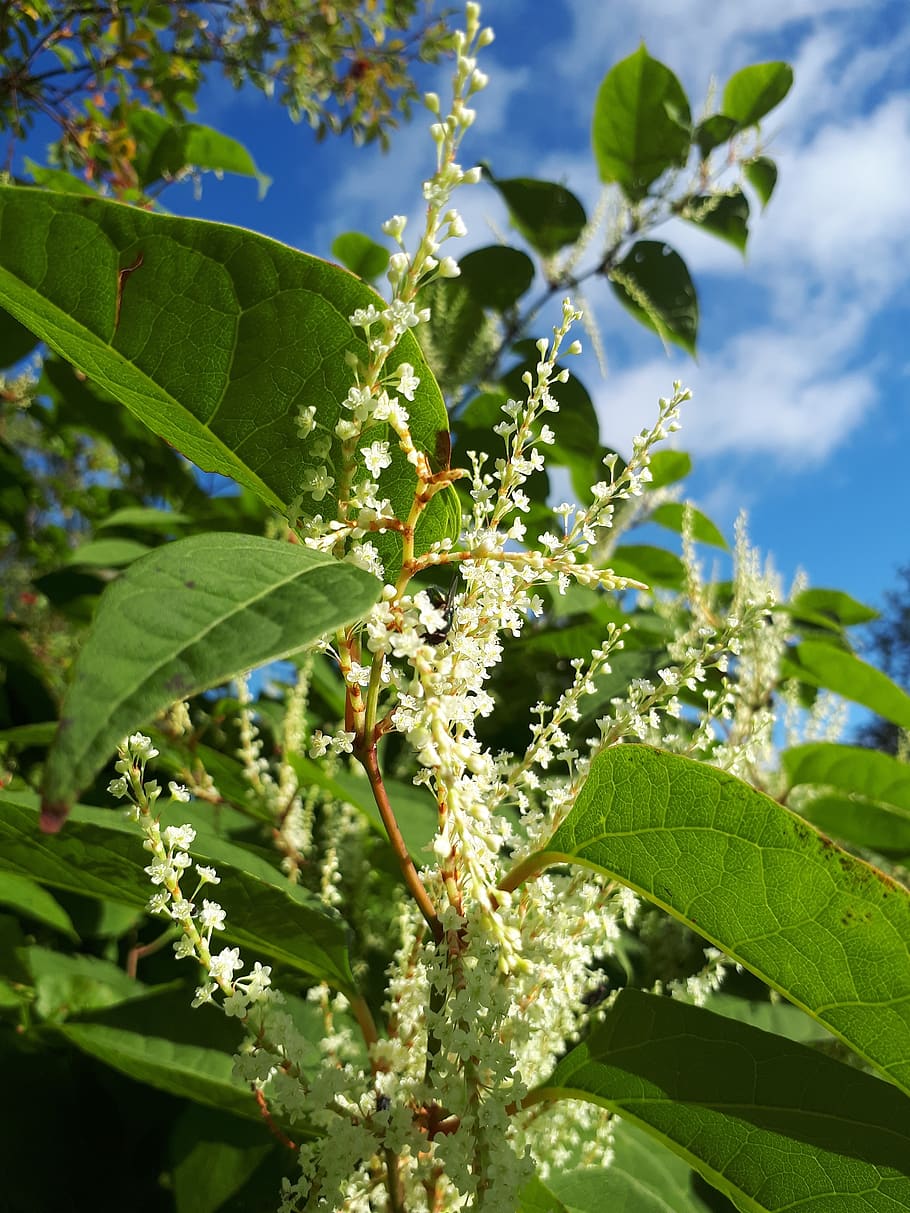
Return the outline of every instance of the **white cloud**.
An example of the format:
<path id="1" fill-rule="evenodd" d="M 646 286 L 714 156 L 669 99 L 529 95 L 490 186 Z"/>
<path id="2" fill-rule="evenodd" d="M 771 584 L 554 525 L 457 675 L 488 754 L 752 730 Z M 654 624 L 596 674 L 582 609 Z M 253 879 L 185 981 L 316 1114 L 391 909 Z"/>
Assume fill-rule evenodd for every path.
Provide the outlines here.
<path id="1" fill-rule="evenodd" d="M 764 274 L 782 272 L 792 278 L 809 272 L 828 293 L 862 290 L 874 307 L 885 303 L 884 295 L 906 281 L 909 264 L 902 248 L 910 221 L 910 191 L 907 187 L 907 165 L 910 161 L 910 93 L 889 97 L 870 114 L 826 125 L 803 147 L 780 154 L 782 177 L 780 189 L 765 214 L 755 222 L 752 246 L 755 267 Z"/>
<path id="2" fill-rule="evenodd" d="M 840 351 L 852 344 L 863 323 L 856 310 L 839 324 L 812 325 L 810 317 L 800 329 L 785 333 L 767 328 L 742 333 L 695 366 L 657 358 L 614 374 L 593 392 L 605 439 L 624 448 L 629 436 L 654 421 L 657 398 L 670 394 L 672 378 L 678 377 L 693 390 L 693 400 L 684 407 L 679 445 L 696 455 L 761 454 L 783 465 L 808 469 L 819 465 L 849 436 L 876 400 L 876 387 L 871 371 L 844 372 L 840 367 Z"/>

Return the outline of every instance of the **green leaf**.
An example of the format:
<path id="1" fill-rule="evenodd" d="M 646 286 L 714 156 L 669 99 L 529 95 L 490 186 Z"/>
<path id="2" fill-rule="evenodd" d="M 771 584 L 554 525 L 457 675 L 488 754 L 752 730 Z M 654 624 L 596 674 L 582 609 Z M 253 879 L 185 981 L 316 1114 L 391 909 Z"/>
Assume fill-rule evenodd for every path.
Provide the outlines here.
<path id="1" fill-rule="evenodd" d="M 386 271 L 389 261 L 389 250 L 378 244 L 365 234 L 357 231 L 350 231 L 341 234 L 334 239 L 331 248 L 332 254 L 347 268 L 364 280 L 370 282 L 376 279 Z"/>
<path id="2" fill-rule="evenodd" d="M 910 766 L 887 754 L 859 747 L 820 742 L 791 748 L 782 755 L 782 765 L 791 787 L 809 784 L 832 788 L 847 794 L 816 796 L 802 806 L 802 813 L 822 830 L 852 844 L 899 855 L 910 853 Z"/>
<path id="3" fill-rule="evenodd" d="M 735 73 L 728 81 L 725 87 L 722 100 L 722 112 L 734 120 L 740 129 L 757 125 L 764 116 L 784 99 L 793 84 L 793 70 L 788 64 L 778 61 L 771 61 L 748 66 Z"/>
<path id="4" fill-rule="evenodd" d="M 889 803 L 910 813 L 910 765 L 884 753 L 866 748 L 825 742 L 816 742 L 790 748 L 781 754 L 781 764 L 791 787 L 803 784 L 818 784 L 858 793 L 871 799 Z"/>
<path id="5" fill-rule="evenodd" d="M 67 170 L 51 168 L 40 165 L 26 157 L 24 161 L 25 167 L 33 181 L 39 186 L 60 193 L 70 193 L 83 196 L 96 197 L 97 193 L 96 189 L 82 178 Z"/>
<path id="6" fill-rule="evenodd" d="M 613 1156 L 608 1166 L 586 1166 L 574 1168 L 571 1163 L 552 1171 L 545 1185 L 538 1179 L 522 1190 L 519 1213 L 604 1213 L 605 1208 L 611 1213 L 706 1213 L 706 1205 L 690 1193 L 692 1171 L 682 1160 L 667 1150 L 655 1150 L 653 1139 L 636 1127 L 633 1122 L 624 1119 L 618 1122 L 613 1144 Z"/>
<path id="7" fill-rule="evenodd" d="M 735 121 L 723 114 L 713 114 L 696 126 L 694 138 L 699 147 L 704 160 L 715 148 L 729 141 L 738 128 Z"/>
<path id="8" fill-rule="evenodd" d="M 259 1107 L 248 1085 L 232 1077 L 233 1056 L 243 1041 L 243 1027 L 211 1007 L 190 1008 L 187 990 L 181 990 L 139 999 L 97 1014 L 86 1020 L 65 1022 L 57 1030 L 76 1047 L 106 1065 L 167 1093 L 252 1119 L 262 1118 Z"/>
<path id="9" fill-rule="evenodd" d="M 858 601 L 843 591 L 818 587 L 801 590 L 785 607 L 797 621 L 804 619 L 831 628 L 839 629 L 869 622 L 880 617 L 878 611 Z"/>
<path id="10" fill-rule="evenodd" d="M 445 394 L 452 395 L 463 385 L 480 375 L 494 354 L 498 338 L 491 319 L 486 316 L 480 303 L 460 279 L 440 279 L 430 283 L 421 290 L 418 297 L 419 305 L 430 308 L 430 320 L 418 330 L 421 347 L 437 381 Z"/>
<path id="11" fill-rule="evenodd" d="M 573 193 L 560 184 L 529 178 L 497 179 L 487 167 L 484 174 L 498 191 L 507 205 L 513 225 L 535 250 L 545 256 L 552 256 L 561 248 L 577 241 L 587 222 L 587 217 L 581 203 Z"/>
<path id="12" fill-rule="evenodd" d="M 592 132 L 594 152 L 602 182 L 616 182 L 631 201 L 638 201 L 646 195 L 650 186 L 669 168 L 685 166 L 691 142 L 689 102 L 681 84 L 671 70 L 650 56 L 643 43 L 637 51 L 611 69 L 602 83 L 595 103 Z"/>
<path id="13" fill-rule="evenodd" d="M 192 522 L 192 518 L 187 514 L 176 511 L 142 506 L 120 508 L 97 523 L 97 529 L 114 528 L 128 528 L 167 534 L 172 534 L 185 525 Z"/>
<path id="14" fill-rule="evenodd" d="M 519 1203 L 516 1213 L 572 1213 L 554 1194 L 552 1188 L 535 1176 L 524 1187 L 519 1196 Z"/>
<path id="15" fill-rule="evenodd" d="M 78 943 L 78 935 L 68 914 L 58 902 L 45 890 L 29 878 L 6 871 L 0 871 L 0 905 L 14 909 L 19 915 L 42 923 L 65 935 L 73 941 Z"/>
<path id="16" fill-rule="evenodd" d="M 175 1156 L 172 1167 L 176 1213 L 214 1213 L 245 1184 L 275 1144 L 264 1123 L 257 1126 L 238 1119 L 216 1114 L 212 1110 L 190 1105 L 181 1112 L 175 1122 L 171 1140 Z"/>
<path id="17" fill-rule="evenodd" d="M 883 673 L 854 655 L 819 641 L 805 641 L 797 646 L 781 664 L 784 675 L 834 692 L 853 702 L 860 704 L 902 728 L 910 729 L 910 696 Z"/>
<path id="18" fill-rule="evenodd" d="M 795 1193 L 802 1208 L 860 1213 L 910 1208 L 910 1116 L 906 1099 L 891 1086 L 801 1045 L 677 1001 L 625 988 L 590 1037 L 561 1060 L 548 1081 L 530 1094 L 525 1106 L 552 1099 L 575 1098 L 603 1105 L 639 1127 L 691 1165 L 709 1182 L 750 1213 L 778 1213 L 794 1207 Z"/>
<path id="19" fill-rule="evenodd" d="M 691 457 L 685 452 L 672 450 L 658 450 L 651 457 L 649 467 L 652 474 L 650 489 L 662 488 L 683 479 L 690 474 L 692 467 Z"/>
<path id="20" fill-rule="evenodd" d="M 179 540 L 150 552 L 107 588 L 98 605 L 92 629 L 75 662 L 72 680 L 64 701 L 58 733 L 47 760 L 43 795 L 51 829 L 65 817 L 66 807 L 112 754 L 121 739 L 175 701 L 226 681 L 247 669 L 297 653 L 325 633 L 358 618 L 374 603 L 381 587 L 377 580 L 360 569 L 303 547 L 244 534 L 216 533 Z"/>
<path id="21" fill-rule="evenodd" d="M 576 862 L 625 883 L 699 933 L 809 1013 L 897 1083 L 910 1089 L 910 893 L 878 871 L 845 853 L 775 801 L 725 772 L 689 759 L 637 745 L 622 745 L 598 754 L 571 812 L 544 849 L 521 866 L 531 871 L 553 863 Z"/>
<path id="22" fill-rule="evenodd" d="M 741 252 L 745 253 L 748 237 L 749 204 L 741 190 L 735 189 L 732 193 L 694 197 L 688 204 L 682 216 L 689 222 L 705 231 L 731 244 Z"/>
<path id="23" fill-rule="evenodd" d="M 230 476 L 284 513 L 296 499 L 299 514 L 334 512 L 342 445 L 333 432 L 354 377 L 344 353 L 368 356 L 361 333 L 347 319 L 358 308 L 385 306 L 378 294 L 343 269 L 240 228 L 161 215 L 95 198 L 75 198 L 22 187 L 0 187 L 0 305 L 202 469 Z M 411 362 L 422 382 L 409 408 L 415 446 L 432 455 L 439 431 L 449 427 L 444 403 L 414 336 L 406 333 L 385 365 L 389 373 L 403 361 Z M 448 490 L 433 497 L 416 531 L 418 553 L 445 536 L 458 537 L 457 494 Z M 380 495 L 389 498 L 398 517 L 406 518 L 413 501 L 417 474 L 394 442 L 391 465 L 380 477 Z M 319 502 L 307 491 L 317 470 L 324 467 L 336 482 Z M 302 406 L 316 408 L 316 427 L 304 441 L 297 436 L 298 416 Z M 384 558 L 394 576 L 401 542 L 386 536 Z M 364 434 L 364 444 L 387 433 L 383 424 Z"/>
<path id="24" fill-rule="evenodd" d="M 62 1021 L 72 1015 L 104 1008 L 145 996 L 149 988 L 130 977 L 123 969 L 109 961 L 90 955 L 67 956 L 53 950 L 34 946 L 26 949 L 24 957 L 34 982 L 36 993 L 35 1008 L 41 1019 Z"/>
<path id="25" fill-rule="evenodd" d="M 755 191 L 764 209 L 770 200 L 776 186 L 778 178 L 778 171 L 775 162 L 765 156 L 760 156 L 744 164 L 744 172 L 746 179 Z"/>
<path id="26" fill-rule="evenodd" d="M 215 867 L 221 879 L 217 898 L 228 914 L 224 938 L 249 950 L 247 964 L 261 957 L 281 962 L 347 992 L 354 988 L 347 953 L 347 929 L 343 921 L 309 893 L 293 885 L 262 858 L 245 849 L 200 830 L 190 852 L 195 861 Z M 138 830 L 117 811 L 76 806 L 65 831 L 53 838 L 39 834 L 36 798 L 25 792 L 0 792 L 0 870 L 20 874 L 47 885 L 144 910 L 151 889 L 144 871 L 146 860 Z M 193 819 L 192 809 L 182 804 L 165 808 L 162 825 Z"/>
<path id="27" fill-rule="evenodd" d="M 175 178 L 189 168 L 230 173 L 256 178 L 259 184 L 260 198 L 264 195 L 271 181 L 260 172 L 248 150 L 236 140 L 210 127 L 194 123 L 174 122 L 149 109 L 141 109 L 130 115 L 129 126 L 139 146 L 135 161 L 141 187 L 145 187 L 163 178 Z"/>
<path id="28" fill-rule="evenodd" d="M 688 514 L 693 536 L 696 541 L 712 545 L 725 550 L 729 550 L 728 545 L 722 533 L 712 521 L 702 512 L 689 504 L 674 502 L 666 502 L 653 511 L 650 516 L 650 520 L 675 532 L 681 534 Z"/>
<path id="29" fill-rule="evenodd" d="M 66 564 L 72 566 L 92 566 L 104 568 L 122 567 L 130 564 L 150 551 L 149 546 L 134 540 L 122 538 L 101 538 L 81 545 L 73 550 Z"/>
<path id="30" fill-rule="evenodd" d="M 817 1021 L 789 1002 L 779 999 L 759 1002 L 722 993 L 710 995 L 708 1007 L 713 1013 L 726 1016 L 751 1026 L 800 1043 L 832 1042 L 832 1038 Z"/>
<path id="31" fill-rule="evenodd" d="M 470 252 L 459 261 L 460 273 L 459 279 L 482 307 L 502 313 L 516 304 L 519 299 L 529 288 L 534 278 L 534 264 L 528 255 L 520 250 L 501 245 L 492 245 Z"/>
<path id="32" fill-rule="evenodd" d="M 637 241 L 626 256 L 609 274 L 611 286 L 618 300 L 640 323 L 656 332 L 663 340 L 679 345 L 695 358 L 699 315 L 697 295 L 686 265 L 678 254 L 662 241 Z"/>
<path id="33" fill-rule="evenodd" d="M 881 803 L 855 794 L 850 796 L 840 795 L 827 795 L 815 796 L 802 807 L 802 814 L 819 829 L 843 842 L 901 858 L 910 854 L 910 813 L 887 803 Z"/>
<path id="34" fill-rule="evenodd" d="M 634 544 L 623 544 L 616 548 L 609 559 L 610 566 L 617 575 L 641 581 L 650 586 L 657 586 L 675 589 L 681 588 L 685 580 L 685 569 L 679 557 L 666 549 L 652 545 Z"/>
<path id="35" fill-rule="evenodd" d="M 28 356 L 38 343 L 38 338 L 5 310 L 0 309 L 0 368 L 9 368 Z"/>

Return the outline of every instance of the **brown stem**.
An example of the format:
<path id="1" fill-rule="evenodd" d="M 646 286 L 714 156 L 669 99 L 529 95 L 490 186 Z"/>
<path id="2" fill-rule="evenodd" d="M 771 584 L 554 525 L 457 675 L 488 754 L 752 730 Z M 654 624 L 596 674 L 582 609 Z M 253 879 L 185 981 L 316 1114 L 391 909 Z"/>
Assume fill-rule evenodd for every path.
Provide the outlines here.
<path id="1" fill-rule="evenodd" d="M 430 897 L 421 881 L 403 838 L 386 792 L 377 759 L 376 746 L 367 738 L 362 747 L 355 750 L 356 755 L 366 771 L 379 812 L 407 887 L 413 897 L 437 942 L 442 940 L 444 932 Z"/>
<path id="2" fill-rule="evenodd" d="M 156 939 L 145 945 L 136 945 L 130 948 L 127 954 L 125 964 L 125 971 L 130 978 L 136 979 L 139 960 L 160 950 L 164 947 L 167 942 L 174 938 L 176 933 L 173 928 L 169 928 Z"/>

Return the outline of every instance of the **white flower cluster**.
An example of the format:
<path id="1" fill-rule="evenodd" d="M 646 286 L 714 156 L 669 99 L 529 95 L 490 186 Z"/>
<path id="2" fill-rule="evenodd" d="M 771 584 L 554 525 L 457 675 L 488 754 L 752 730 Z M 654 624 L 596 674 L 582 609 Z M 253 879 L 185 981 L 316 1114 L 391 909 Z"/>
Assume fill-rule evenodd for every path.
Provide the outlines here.
<path id="1" fill-rule="evenodd" d="M 122 743 L 115 766 L 119 776 L 108 784 L 108 791 L 117 798 L 127 798 L 132 802 L 127 817 L 139 824 L 144 836 L 143 848 L 151 853 L 152 861 L 144 870 L 157 890 L 147 905 L 147 912 L 167 917 L 181 929 L 174 946 L 176 958 L 195 958 L 206 970 L 207 978 L 195 993 L 194 1007 L 210 1001 L 219 990 L 224 996 L 222 1006 L 225 1013 L 244 1019 L 254 1004 L 268 998 L 271 969 L 256 962 L 252 973 L 242 979 L 234 976 L 244 967 L 237 948 L 225 948 L 213 955 L 211 949 L 213 932 L 224 930 L 225 912 L 218 903 L 204 898 L 200 907 L 196 900 L 204 885 L 221 883 L 214 868 L 193 862 L 189 852 L 197 833 L 191 825 L 161 827 L 152 811 L 161 794 L 157 781 L 144 780 L 146 763 L 159 754 L 147 736 L 135 733 Z M 179 803 L 190 800 L 186 789 L 172 782 L 170 786 L 171 798 Z M 180 885 L 192 868 L 195 872 L 195 887 L 191 895 L 186 895 Z"/>

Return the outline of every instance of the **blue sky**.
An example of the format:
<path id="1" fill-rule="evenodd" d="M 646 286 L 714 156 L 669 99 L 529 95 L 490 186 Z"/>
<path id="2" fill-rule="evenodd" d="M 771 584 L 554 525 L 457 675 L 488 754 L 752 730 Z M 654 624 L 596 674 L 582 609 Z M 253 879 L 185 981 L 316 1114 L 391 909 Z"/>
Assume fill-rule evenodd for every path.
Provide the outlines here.
<path id="1" fill-rule="evenodd" d="M 677 442 L 695 458 L 688 494 L 728 532 L 740 508 L 749 512 L 751 537 L 788 579 L 801 567 L 813 584 L 839 587 L 874 605 L 893 581 L 896 565 L 910 560 L 906 521 L 910 503 L 908 376 L 910 365 L 907 231 L 910 226 L 910 17 L 904 0 L 765 0 L 760 6 L 712 0 L 581 0 L 491 0 L 482 11 L 497 37 L 480 62 L 491 84 L 477 99 L 478 119 L 463 147 L 462 164 L 488 159 L 498 176 L 523 175 L 561 181 L 582 198 L 590 215 L 601 192 L 590 150 L 590 115 L 603 74 L 643 40 L 682 79 L 697 113 L 713 78 L 721 88 L 730 73 L 757 59 L 786 58 L 796 69 L 793 93 L 770 117 L 762 136 L 781 173 L 778 190 L 764 215 L 754 215 L 747 262 L 732 248 L 678 222 L 659 233 L 684 255 L 699 289 L 702 314 L 699 363 L 664 351 L 659 341 L 621 311 L 606 289 L 592 289 L 587 300 L 601 328 L 609 368 L 604 378 L 592 357 L 578 370 L 598 408 L 604 441 L 628 451 L 631 435 L 655 415 L 657 401 L 678 377 L 695 392 Z M 419 220 L 421 183 L 434 155 L 423 110 L 396 135 L 389 154 L 334 139 L 317 145 L 307 125 L 294 126 L 275 105 L 216 80 L 205 90 L 198 118 L 243 140 L 274 184 L 262 203 L 250 182 L 207 179 L 199 201 L 188 184 L 169 189 L 162 200 L 172 211 L 242 224 L 319 255 L 327 255 L 334 235 L 358 228 L 380 240 L 379 223 L 397 211 Z M 455 255 L 502 238 L 520 245 L 494 192 L 483 185 L 462 191 L 455 201 L 470 230 Z M 444 96 L 444 78 L 426 77 Z"/>

